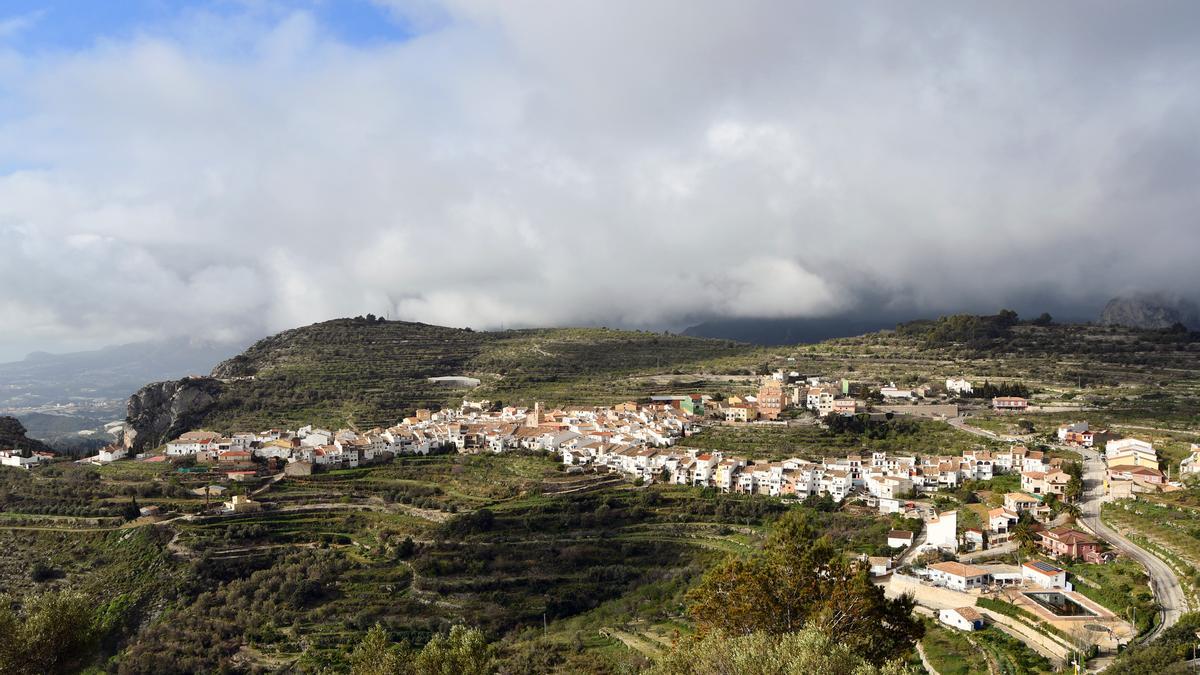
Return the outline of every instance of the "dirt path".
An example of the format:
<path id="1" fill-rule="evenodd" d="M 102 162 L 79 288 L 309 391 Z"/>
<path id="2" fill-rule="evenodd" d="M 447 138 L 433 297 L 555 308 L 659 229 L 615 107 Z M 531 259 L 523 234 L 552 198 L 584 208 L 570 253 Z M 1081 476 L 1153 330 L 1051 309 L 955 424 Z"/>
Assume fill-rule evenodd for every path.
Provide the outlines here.
<path id="1" fill-rule="evenodd" d="M 542 494 L 546 496 L 557 496 L 569 494 L 585 492 L 610 487 L 614 487 L 622 484 L 627 481 L 619 477 L 614 478 L 589 482 L 582 485 L 560 490 L 544 490 Z"/>
<path id="2" fill-rule="evenodd" d="M 274 475 L 263 485 L 250 493 L 251 498 L 256 497 L 270 489 L 273 486 L 280 481 L 285 478 L 286 474 L 283 472 Z"/>
<path id="3" fill-rule="evenodd" d="M 601 634 L 619 640 L 629 648 L 653 660 L 658 658 L 662 653 L 662 649 L 640 636 L 615 628 L 609 628 L 601 629 Z"/>

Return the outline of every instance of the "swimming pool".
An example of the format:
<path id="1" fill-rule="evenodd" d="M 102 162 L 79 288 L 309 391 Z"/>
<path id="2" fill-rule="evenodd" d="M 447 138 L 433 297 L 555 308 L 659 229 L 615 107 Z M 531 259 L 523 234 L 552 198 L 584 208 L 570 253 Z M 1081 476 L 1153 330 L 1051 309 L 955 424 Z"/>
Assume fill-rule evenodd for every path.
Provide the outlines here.
<path id="1" fill-rule="evenodd" d="M 1063 617 L 1085 617 L 1098 615 L 1063 593 L 1057 592 L 1028 592 L 1023 594 L 1056 616 Z"/>

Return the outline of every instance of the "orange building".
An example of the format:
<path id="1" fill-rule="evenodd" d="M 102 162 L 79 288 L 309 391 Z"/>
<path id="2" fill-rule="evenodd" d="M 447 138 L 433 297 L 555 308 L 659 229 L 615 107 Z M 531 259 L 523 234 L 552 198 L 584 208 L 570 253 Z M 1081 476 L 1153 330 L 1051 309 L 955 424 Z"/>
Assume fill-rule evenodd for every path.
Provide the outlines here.
<path id="1" fill-rule="evenodd" d="M 757 398 L 757 407 L 760 418 L 773 420 L 778 418 L 785 406 L 785 402 L 783 386 L 780 381 L 770 378 L 765 381 L 760 387 Z"/>

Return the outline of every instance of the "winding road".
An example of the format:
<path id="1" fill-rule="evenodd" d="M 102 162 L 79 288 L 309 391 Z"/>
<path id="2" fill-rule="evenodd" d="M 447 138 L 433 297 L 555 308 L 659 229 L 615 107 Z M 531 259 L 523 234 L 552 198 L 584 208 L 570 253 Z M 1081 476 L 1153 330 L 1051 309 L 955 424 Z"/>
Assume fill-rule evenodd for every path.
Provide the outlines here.
<path id="1" fill-rule="evenodd" d="M 1144 567 L 1149 575 L 1150 586 L 1155 598 L 1161 609 L 1161 620 L 1143 639 L 1148 642 L 1156 639 L 1164 630 L 1174 625 L 1189 608 L 1178 577 L 1173 569 L 1161 559 L 1134 543 L 1103 523 L 1100 518 L 1100 510 L 1104 497 L 1105 464 L 1098 452 L 1092 449 L 1072 448 L 1079 451 L 1084 461 L 1084 492 L 1079 505 L 1081 513 L 1079 523 L 1096 535 Z M 953 427 L 965 432 L 998 440 L 1019 441 L 1016 437 L 999 435 L 967 424 L 965 415 L 946 421 Z"/>
<path id="2" fill-rule="evenodd" d="M 1174 625 L 1189 608 L 1177 575 L 1168 565 L 1156 556 L 1135 544 L 1102 522 L 1100 518 L 1100 508 L 1104 498 L 1104 484 L 1105 465 L 1095 450 L 1081 449 L 1084 460 L 1084 491 L 1080 506 L 1081 511 L 1080 522 L 1094 533 L 1146 568 L 1150 578 L 1150 585 L 1162 612 L 1162 621 L 1144 637 L 1146 641 L 1154 640 L 1167 628 Z"/>

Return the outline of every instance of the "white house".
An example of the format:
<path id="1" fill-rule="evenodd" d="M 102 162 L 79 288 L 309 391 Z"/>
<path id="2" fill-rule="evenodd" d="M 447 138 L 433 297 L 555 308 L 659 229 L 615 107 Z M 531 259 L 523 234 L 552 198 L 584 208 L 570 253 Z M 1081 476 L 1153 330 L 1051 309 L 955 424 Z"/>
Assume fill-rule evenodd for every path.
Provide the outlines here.
<path id="1" fill-rule="evenodd" d="M 922 549 L 939 549 L 953 553 L 958 551 L 957 524 L 957 511 L 950 511 L 936 516 L 926 522 L 926 542 L 922 545 Z"/>
<path id="2" fill-rule="evenodd" d="M 975 566 L 951 561 L 929 565 L 927 569 L 930 581 L 936 585 L 964 592 L 986 586 L 989 576 L 987 571 Z"/>
<path id="3" fill-rule="evenodd" d="M 896 387 L 894 383 L 889 383 L 889 385 L 885 387 L 881 387 L 879 391 L 882 397 L 886 399 L 909 399 L 914 398 L 914 392 L 910 389 L 901 389 Z"/>
<path id="4" fill-rule="evenodd" d="M 1012 512 L 1019 514 L 1026 512 L 1031 512 L 1036 517 L 1047 514 L 1049 509 L 1042 504 L 1041 500 L 1031 495 L 1025 493 L 1017 492 L 1015 493 L 1007 493 L 1004 498 L 1004 508 Z"/>
<path id="5" fill-rule="evenodd" d="M 805 405 L 809 410 L 819 411 L 823 408 L 831 409 L 835 394 L 835 390 L 830 387 L 819 386 L 809 387 L 806 393 Z"/>
<path id="6" fill-rule="evenodd" d="M 190 455 L 202 452 L 209 452 L 218 450 L 218 436 L 215 432 L 200 431 L 186 432 L 178 438 L 166 444 L 166 454 L 174 456 Z"/>
<path id="7" fill-rule="evenodd" d="M 887 545 L 891 548 L 905 548 L 912 545 L 914 537 L 912 531 L 893 530 L 888 533 Z"/>
<path id="8" fill-rule="evenodd" d="M 1106 459 L 1110 460 L 1119 455 L 1132 454 L 1146 454 L 1152 457 L 1156 457 L 1156 452 L 1151 443 L 1133 438 L 1124 438 L 1108 441 L 1105 446 L 1105 453 Z"/>
<path id="9" fill-rule="evenodd" d="M 1005 534 L 1016 525 L 1019 519 L 1018 514 L 1003 507 L 998 507 L 988 511 L 988 523 L 989 531 L 993 533 Z"/>
<path id="10" fill-rule="evenodd" d="M 955 609 L 943 609 L 939 611 L 939 621 L 944 624 L 961 630 L 968 631 L 981 630 L 984 626 L 984 620 L 982 615 L 973 607 L 964 607 Z"/>
<path id="11" fill-rule="evenodd" d="M 945 383 L 947 391 L 953 393 L 962 394 L 973 393 L 973 386 L 968 380 L 961 378 L 949 378 Z"/>
<path id="12" fill-rule="evenodd" d="M 40 460 L 37 454 L 31 454 L 30 457 L 23 457 L 17 451 L 0 451 L 0 465 L 28 469 L 37 464 Z"/>
<path id="13" fill-rule="evenodd" d="M 127 452 L 125 446 L 113 444 L 105 447 L 100 450 L 97 456 L 97 460 L 101 463 L 110 463 L 116 461 L 125 457 Z"/>
<path id="14" fill-rule="evenodd" d="M 882 556 L 873 556 L 868 558 L 868 563 L 870 567 L 870 574 L 874 577 L 883 576 L 891 572 L 892 562 L 891 558 Z"/>
<path id="15" fill-rule="evenodd" d="M 1066 582 L 1066 572 L 1062 569 L 1043 561 L 1024 562 L 1021 567 L 1022 579 L 1027 582 L 1045 589 L 1062 589 L 1071 590 L 1071 586 Z"/>
<path id="16" fill-rule="evenodd" d="M 853 480 L 851 476 L 848 472 L 840 470 L 828 470 L 824 474 L 819 480 L 818 485 L 818 490 L 823 494 L 827 494 L 836 502 L 842 501 L 851 490 Z"/>
<path id="17" fill-rule="evenodd" d="M 901 500 L 882 497 L 878 498 L 878 511 L 881 515 L 885 515 L 902 511 L 902 505 Z"/>

